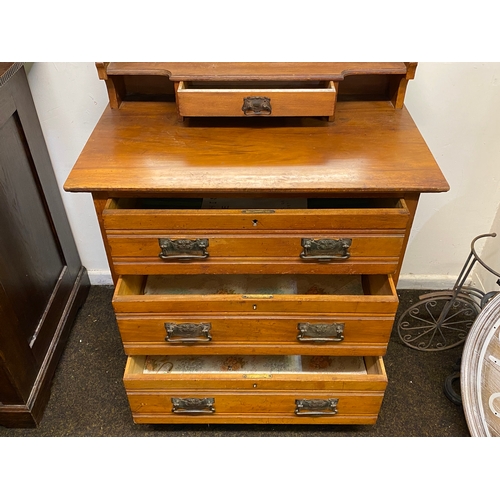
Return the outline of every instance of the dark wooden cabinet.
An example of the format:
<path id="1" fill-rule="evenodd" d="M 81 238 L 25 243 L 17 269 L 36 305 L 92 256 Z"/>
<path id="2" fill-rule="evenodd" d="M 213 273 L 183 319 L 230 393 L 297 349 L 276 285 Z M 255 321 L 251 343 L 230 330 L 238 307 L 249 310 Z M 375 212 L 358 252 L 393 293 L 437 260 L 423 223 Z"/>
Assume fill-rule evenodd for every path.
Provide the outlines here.
<path id="1" fill-rule="evenodd" d="M 51 381 L 77 311 L 85 299 L 90 284 L 86 270 L 82 267 L 66 215 L 27 80 L 23 65 L 19 63 L 0 63 L 0 326 L 0 425 L 11 427 L 23 427 L 36 426 L 40 421 L 50 393 Z"/>

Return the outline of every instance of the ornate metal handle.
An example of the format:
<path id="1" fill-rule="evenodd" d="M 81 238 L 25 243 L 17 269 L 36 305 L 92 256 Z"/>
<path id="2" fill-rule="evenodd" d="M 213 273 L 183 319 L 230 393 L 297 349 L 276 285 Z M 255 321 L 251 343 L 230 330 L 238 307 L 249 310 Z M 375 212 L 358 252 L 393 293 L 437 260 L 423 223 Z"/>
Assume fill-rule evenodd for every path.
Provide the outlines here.
<path id="1" fill-rule="evenodd" d="M 338 260 L 347 260 L 350 256 L 349 249 L 352 243 L 352 238 L 330 239 L 320 239 L 302 238 L 301 243 L 303 250 L 300 255 L 300 258 L 305 259 L 310 259 L 323 261 Z"/>
<path id="2" fill-rule="evenodd" d="M 243 99 L 243 103 L 242 110 L 245 115 L 271 115 L 272 111 L 271 105 L 270 98 L 267 97 L 251 96 Z"/>
<path id="3" fill-rule="evenodd" d="M 215 400 L 214 398 L 171 398 L 172 406 L 172 412 L 175 413 L 203 414 L 211 414 L 215 412 L 215 408 L 213 407 Z"/>
<path id="4" fill-rule="evenodd" d="M 311 400 L 303 399 L 301 400 L 296 400 L 295 402 L 296 406 L 295 413 L 298 416 L 331 416 L 337 414 L 338 410 L 337 409 L 338 399 L 329 399 L 325 400 L 313 399 Z"/>
<path id="5" fill-rule="evenodd" d="M 193 259 L 206 259 L 209 255 L 206 249 L 209 245 L 209 240 L 204 238 L 190 239 L 182 239 L 160 238 L 158 239 L 161 250 L 159 257 L 165 260 L 176 259 L 184 259 L 188 260 Z"/>
<path id="6" fill-rule="evenodd" d="M 300 333 L 296 336 L 298 340 L 304 342 L 340 342 L 344 340 L 344 335 L 343 335 L 345 324 L 343 323 L 319 324 L 303 323 L 299 323 L 297 327 Z"/>
<path id="7" fill-rule="evenodd" d="M 172 323 L 165 323 L 164 326 L 167 333 L 164 341 L 175 343 L 185 343 L 208 342 L 212 340 L 210 333 L 211 327 L 211 323 L 178 323 L 180 324 Z"/>

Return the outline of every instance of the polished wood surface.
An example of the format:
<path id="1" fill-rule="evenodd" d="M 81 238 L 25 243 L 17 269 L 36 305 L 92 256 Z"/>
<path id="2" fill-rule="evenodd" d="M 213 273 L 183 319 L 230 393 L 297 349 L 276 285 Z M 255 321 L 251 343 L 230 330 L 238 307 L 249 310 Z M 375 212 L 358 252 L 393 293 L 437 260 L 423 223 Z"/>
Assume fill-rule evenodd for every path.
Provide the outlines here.
<path id="1" fill-rule="evenodd" d="M 106 192 L 136 194 L 167 193 L 188 196 L 210 196 L 234 194 L 241 197 L 253 194 L 293 194 L 314 193 L 318 196 L 333 194 L 428 192 L 447 191 L 449 187 L 436 162 L 406 109 L 394 110 L 390 104 L 377 102 L 338 103 L 336 122 L 329 122 L 316 119 L 293 119 L 273 125 L 266 121 L 250 127 L 244 118 L 244 123 L 201 119 L 190 125 L 178 122 L 174 103 L 143 103 L 127 102 L 118 110 L 106 109 L 65 183 L 65 189 L 69 191 Z"/>
<path id="2" fill-rule="evenodd" d="M 162 235 L 144 235 L 117 234 L 108 232 L 107 237 L 110 247 L 113 264 L 118 274 L 196 274 L 203 273 L 216 274 L 261 272 L 328 274 L 352 274 L 356 269 L 373 274 L 391 274 L 396 271 L 400 258 L 404 233 L 383 235 L 337 232 L 333 234 L 316 233 L 284 234 L 280 236 L 264 234 L 248 236 L 243 235 L 181 234 L 185 238 L 205 238 L 209 239 L 208 257 L 202 260 L 180 261 L 176 259 L 164 260 L 159 256 L 160 250 L 158 242 Z M 317 258 L 310 261 L 299 258 L 304 249 L 301 244 L 302 238 L 345 238 L 352 238 L 349 258 L 317 263 Z M 175 236 L 168 232 L 170 238 Z"/>
<path id="3" fill-rule="evenodd" d="M 213 354 L 242 355 L 272 354 L 334 356 L 376 355 L 381 356 L 385 354 L 394 319 L 392 315 L 336 314 L 310 315 L 227 315 L 214 314 L 182 315 L 149 315 L 117 314 L 117 321 L 126 354 L 173 355 L 209 355 Z M 210 323 L 211 327 L 210 333 L 212 341 L 186 344 L 167 342 L 164 323 Z M 298 324 L 306 322 L 320 324 L 343 323 L 343 340 L 338 342 L 304 342 L 297 339 L 298 331 Z"/>
<path id="4" fill-rule="evenodd" d="M 142 391 L 126 391 L 135 424 L 156 424 L 281 424 L 304 425 L 308 424 L 323 425 L 335 424 L 340 425 L 362 425 L 375 424 L 383 401 L 384 391 L 361 392 L 311 391 L 298 390 L 289 392 L 255 391 L 250 394 L 240 390 L 231 392 L 218 392 L 215 401 L 217 412 L 211 415 L 202 415 L 176 414 L 172 412 L 171 397 L 199 398 L 213 397 L 211 390 L 197 391 L 172 391 L 164 390 L 155 394 Z M 294 412 L 296 399 L 328 399 L 337 398 L 343 411 L 331 416 L 298 417 Z"/>
<path id="5" fill-rule="evenodd" d="M 99 63 L 100 76 L 111 75 L 155 75 L 167 76 L 173 81 L 191 80 L 204 81 L 258 81 L 263 79 L 270 80 L 342 80 L 346 75 L 387 74 L 405 75 L 407 71 L 406 63 L 394 62 L 367 62 L 318 63 L 310 62 L 306 63 L 252 62 L 239 63 L 235 62 L 208 62 L 204 63 L 168 62 L 113 62 L 111 63 Z"/>
<path id="6" fill-rule="evenodd" d="M 242 88 L 194 88 L 181 81 L 176 90 L 176 97 L 179 114 L 184 117 L 195 116 L 220 116 L 225 117 L 232 116 L 236 117 L 241 116 L 255 117 L 252 113 L 244 110 L 244 98 L 255 95 L 269 99 L 270 105 L 268 112 L 270 116 L 333 116 L 336 102 L 336 93 L 334 83 L 329 81 L 329 87 L 312 89 L 304 88 L 294 89 L 274 88 L 252 88 L 248 89 Z"/>

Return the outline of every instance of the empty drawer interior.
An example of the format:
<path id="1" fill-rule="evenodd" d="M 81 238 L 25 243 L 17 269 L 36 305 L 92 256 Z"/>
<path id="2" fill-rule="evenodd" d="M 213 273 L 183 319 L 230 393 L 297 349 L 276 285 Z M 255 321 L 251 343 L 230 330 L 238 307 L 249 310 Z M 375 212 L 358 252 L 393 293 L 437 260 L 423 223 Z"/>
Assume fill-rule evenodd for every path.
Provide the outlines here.
<path id="1" fill-rule="evenodd" d="M 285 209 L 371 209 L 375 210 L 386 209 L 405 209 L 404 201 L 398 198 L 120 198 L 108 203 L 108 208 L 133 210 L 156 209 L 185 210 L 216 209 L 266 210 Z"/>

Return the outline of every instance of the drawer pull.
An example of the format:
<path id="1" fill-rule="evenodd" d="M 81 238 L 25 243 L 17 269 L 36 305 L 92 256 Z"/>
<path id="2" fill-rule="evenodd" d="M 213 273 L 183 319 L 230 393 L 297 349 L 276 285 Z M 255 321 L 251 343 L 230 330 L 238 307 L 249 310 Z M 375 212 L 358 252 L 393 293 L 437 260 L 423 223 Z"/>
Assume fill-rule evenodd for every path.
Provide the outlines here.
<path id="1" fill-rule="evenodd" d="M 209 240 L 205 238 L 189 239 L 182 239 L 160 238 L 158 239 L 161 250 L 159 257 L 165 260 L 176 259 L 184 259 L 188 260 L 193 259 L 206 259 L 209 255 L 206 249 L 209 245 Z"/>
<path id="2" fill-rule="evenodd" d="M 202 323 L 198 324 L 194 323 L 165 323 L 164 326 L 167 333 L 164 341 L 175 343 L 185 343 L 208 342 L 212 340 L 210 333 L 211 327 L 211 323 Z"/>
<path id="3" fill-rule="evenodd" d="M 172 412 L 175 413 L 206 414 L 211 414 L 215 412 L 215 408 L 213 407 L 215 400 L 214 398 L 171 398 L 172 406 Z"/>
<path id="4" fill-rule="evenodd" d="M 344 340 L 344 335 L 343 335 L 345 324 L 343 323 L 319 324 L 303 323 L 299 323 L 297 327 L 300 333 L 297 335 L 297 339 L 302 342 L 340 342 Z"/>
<path id="5" fill-rule="evenodd" d="M 271 105 L 270 98 L 267 97 L 251 96 L 243 99 L 243 103 L 242 110 L 245 115 L 271 115 L 272 111 Z"/>
<path id="6" fill-rule="evenodd" d="M 304 399 L 294 401 L 296 405 L 295 414 L 298 416 L 329 416 L 337 414 L 338 410 L 337 409 L 338 399 L 329 399 L 325 400 L 313 399 L 310 400 Z"/>
<path id="7" fill-rule="evenodd" d="M 350 256 L 349 249 L 352 243 L 352 238 L 330 239 L 320 239 L 302 238 L 301 243 L 303 250 L 300 255 L 300 258 L 324 261 L 337 260 L 347 260 Z"/>

